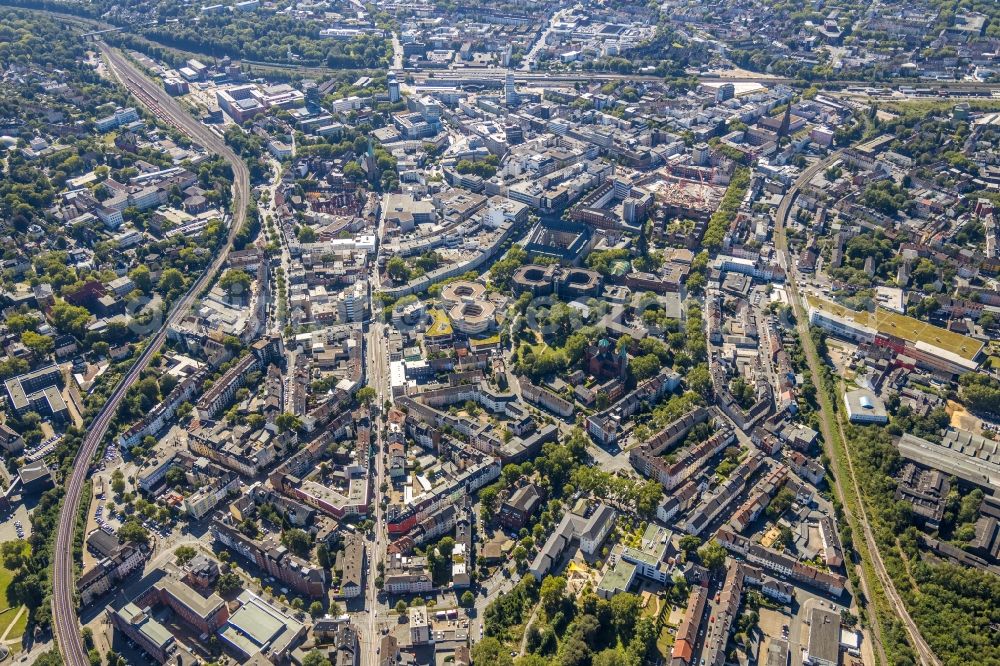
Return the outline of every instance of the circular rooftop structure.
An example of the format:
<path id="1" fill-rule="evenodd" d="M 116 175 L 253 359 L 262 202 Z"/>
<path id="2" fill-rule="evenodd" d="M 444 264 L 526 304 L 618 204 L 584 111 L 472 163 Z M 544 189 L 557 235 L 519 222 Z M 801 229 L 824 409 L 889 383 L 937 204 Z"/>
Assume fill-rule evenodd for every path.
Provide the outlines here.
<path id="1" fill-rule="evenodd" d="M 477 282 L 466 280 L 458 280 L 445 285 L 442 289 L 440 298 L 448 308 L 460 303 L 468 301 L 478 301 L 484 299 L 486 294 L 486 290 L 485 286 Z"/>
<path id="2" fill-rule="evenodd" d="M 496 307 L 492 302 L 485 300 L 464 300 L 452 306 L 448 313 L 454 327 L 461 332 L 467 335 L 477 335 L 489 330 L 496 322 Z"/>
<path id="3" fill-rule="evenodd" d="M 569 267 L 562 270 L 559 276 L 562 290 L 577 294 L 596 293 L 600 288 L 602 280 L 601 274 L 596 271 L 575 267 Z"/>

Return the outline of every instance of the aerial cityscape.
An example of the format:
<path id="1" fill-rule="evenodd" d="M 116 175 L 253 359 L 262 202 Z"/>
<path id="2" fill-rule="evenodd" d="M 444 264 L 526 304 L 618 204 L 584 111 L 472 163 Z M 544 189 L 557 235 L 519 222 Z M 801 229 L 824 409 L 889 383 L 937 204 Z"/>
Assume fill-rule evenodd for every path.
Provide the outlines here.
<path id="1" fill-rule="evenodd" d="M 805 666 L 1000 666 L 1000 4 L 995 0 L 593 0 L 230 0 L 0 0 L 0 663 L 81 666 Z"/>

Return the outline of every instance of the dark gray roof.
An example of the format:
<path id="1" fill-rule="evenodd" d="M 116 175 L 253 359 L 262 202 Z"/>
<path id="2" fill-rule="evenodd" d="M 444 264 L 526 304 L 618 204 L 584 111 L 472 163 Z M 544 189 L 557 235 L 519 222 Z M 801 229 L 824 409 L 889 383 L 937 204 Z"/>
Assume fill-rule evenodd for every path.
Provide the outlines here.
<path id="1" fill-rule="evenodd" d="M 829 663 L 838 663 L 839 657 L 840 631 L 841 618 L 838 614 L 819 608 L 813 608 L 810 617 L 810 624 L 808 650 L 810 657 L 816 660 L 822 660 Z"/>
<path id="2" fill-rule="evenodd" d="M 87 546 L 106 557 L 110 557 L 119 549 L 119 542 L 117 537 L 106 533 L 102 530 L 94 530 L 87 538 Z"/>

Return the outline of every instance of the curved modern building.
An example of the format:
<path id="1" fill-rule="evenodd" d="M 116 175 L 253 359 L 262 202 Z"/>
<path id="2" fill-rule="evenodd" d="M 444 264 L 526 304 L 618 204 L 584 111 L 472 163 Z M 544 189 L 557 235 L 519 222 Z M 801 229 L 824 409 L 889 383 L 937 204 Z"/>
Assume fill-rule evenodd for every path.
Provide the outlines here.
<path id="1" fill-rule="evenodd" d="M 455 329 L 467 335 L 479 335 L 491 329 L 496 321 L 496 306 L 488 300 L 474 300 L 470 299 L 457 303 L 447 312 Z"/>
<path id="2" fill-rule="evenodd" d="M 486 290 L 485 286 L 477 282 L 466 280 L 458 280 L 447 284 L 442 288 L 440 297 L 446 309 L 450 310 L 459 303 L 467 301 L 477 301 L 484 300 L 486 295 Z"/>

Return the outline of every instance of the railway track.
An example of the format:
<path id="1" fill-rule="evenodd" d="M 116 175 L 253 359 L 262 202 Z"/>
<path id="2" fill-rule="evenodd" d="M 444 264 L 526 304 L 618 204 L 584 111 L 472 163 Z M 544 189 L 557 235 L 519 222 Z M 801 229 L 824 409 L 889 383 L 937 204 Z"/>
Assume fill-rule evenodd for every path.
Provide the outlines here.
<path id="1" fill-rule="evenodd" d="M 162 346 L 169 326 L 184 316 L 201 291 L 215 279 L 227 258 L 237 234 L 245 221 L 250 191 L 249 172 L 244 162 L 215 134 L 184 111 L 177 102 L 119 53 L 101 42 L 99 47 L 112 73 L 142 105 L 163 121 L 172 125 L 208 150 L 217 153 L 230 164 L 233 174 L 232 198 L 233 204 L 232 220 L 225 244 L 210 265 L 173 306 L 160 327 L 147 342 L 146 346 L 111 395 L 90 426 L 72 465 L 72 470 L 66 484 L 66 495 L 57 528 L 54 551 L 52 607 L 54 630 L 63 662 L 69 666 L 90 666 L 83 644 L 74 598 L 75 578 L 73 555 L 73 540 L 77 514 L 84 486 L 90 475 L 91 462 L 106 434 L 119 405 L 127 391 L 136 381 L 154 353 Z"/>
<path id="2" fill-rule="evenodd" d="M 911 78 L 902 78 L 876 82 L 852 79 L 815 80 L 816 85 L 851 86 L 918 86 L 936 89 L 926 96 L 931 99 L 942 91 L 966 91 L 972 98 L 989 96 L 976 93 L 997 91 L 997 84 L 977 81 L 959 81 Z M 620 80 L 662 82 L 664 78 L 654 75 L 630 74 L 607 72 L 524 72 L 519 70 L 514 72 L 517 82 L 543 84 L 582 82 L 597 80 Z M 259 73 L 275 72 L 280 73 L 292 72 L 309 77 L 321 77 L 351 72 L 370 75 L 381 68 L 332 68 L 321 65 L 308 65 L 284 62 L 269 62 L 238 58 L 234 63 L 246 65 Z M 113 30 L 140 36 L 125 26 L 117 26 L 92 18 L 66 12 L 23 6 L 0 0 L 0 6 L 47 15 L 97 33 Z M 464 70 L 422 70 L 418 68 L 405 71 L 422 81 L 436 79 L 443 82 L 449 78 L 479 77 L 502 81 L 507 72 L 506 68 L 468 68 Z M 801 79 L 763 75 L 750 74 L 742 76 L 698 75 L 702 82 L 753 82 L 773 85 L 802 83 Z M 203 57 L 207 54 L 179 49 L 142 37 L 152 44 L 167 48 L 186 57 Z M 961 95 L 952 95 L 951 99 L 962 99 Z"/>
<path id="3" fill-rule="evenodd" d="M 855 519 L 860 526 L 873 570 L 887 600 L 892 605 L 904 628 L 922 666 L 941 666 L 941 662 L 922 635 L 907 609 L 886 568 L 873 533 L 863 495 L 854 470 L 853 460 L 841 420 L 834 414 L 836 431 L 831 431 L 825 418 L 821 418 L 824 447 L 832 462 L 837 460 L 833 447 L 833 438 L 838 437 L 843 447 L 848 468 L 844 470 L 837 470 L 834 476 L 837 493 L 843 501 L 849 491 L 857 498 L 858 513 L 854 512 L 849 502 L 842 501 L 844 511 Z M 810 369 L 814 377 L 819 377 L 819 366 L 821 362 L 810 342 L 806 313 L 802 309 L 792 258 L 789 254 L 785 228 L 791 207 L 800 191 L 818 172 L 834 163 L 843 154 L 838 150 L 823 160 L 806 169 L 785 195 L 775 215 L 775 247 L 788 257 L 787 285 L 791 293 L 791 300 Z M 877 647 L 883 662 L 887 663 L 878 617 L 873 617 L 872 628 L 876 635 Z M 862 583 L 866 583 L 866 575 L 862 572 Z M 825 410 L 821 398 L 821 413 Z M 872 607 L 873 616 L 878 611 Z"/>

